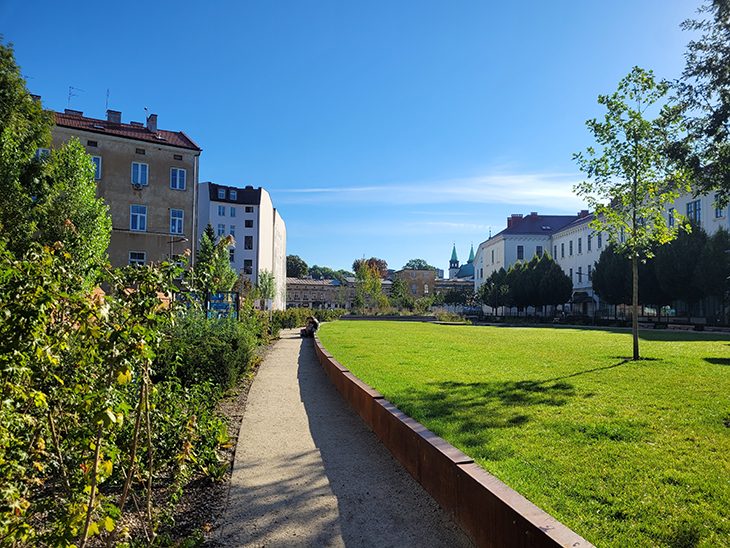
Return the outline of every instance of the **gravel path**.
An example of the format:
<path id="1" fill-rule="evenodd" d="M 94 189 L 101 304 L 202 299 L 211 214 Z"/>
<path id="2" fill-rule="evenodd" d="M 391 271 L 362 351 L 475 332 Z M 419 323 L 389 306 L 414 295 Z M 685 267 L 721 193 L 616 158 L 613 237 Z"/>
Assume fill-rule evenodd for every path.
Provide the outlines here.
<path id="1" fill-rule="evenodd" d="M 228 509 L 220 530 L 219 542 L 224 546 L 282 548 L 310 547 L 383 548 L 472 547 L 471 542 L 416 481 L 409 475 L 347 404 L 330 382 L 317 360 L 312 339 L 299 339 L 297 330 L 284 330 L 260 367 L 249 394 L 239 438 L 231 481 Z"/>

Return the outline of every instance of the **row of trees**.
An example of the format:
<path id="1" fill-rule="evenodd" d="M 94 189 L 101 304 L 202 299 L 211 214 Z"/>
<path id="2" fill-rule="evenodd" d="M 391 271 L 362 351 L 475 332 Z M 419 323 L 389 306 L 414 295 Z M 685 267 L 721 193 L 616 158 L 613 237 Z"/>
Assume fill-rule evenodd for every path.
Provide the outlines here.
<path id="1" fill-rule="evenodd" d="M 723 310 L 727 304 L 730 270 L 730 254 L 725 252 L 730 248 L 730 233 L 723 228 L 718 229 L 712 236 L 708 236 L 705 230 L 696 224 L 680 231 L 677 238 L 671 242 L 654 248 L 651 255 L 639 263 L 639 302 L 646 306 L 653 306 L 659 309 L 681 299 L 687 304 L 687 315 L 691 314 L 694 305 L 706 297 L 715 297 Z M 610 304 L 630 304 L 632 300 L 631 259 L 614 244 L 610 244 L 603 252 L 593 271 L 593 288 L 597 295 Z"/>
<path id="2" fill-rule="evenodd" d="M 529 307 L 544 310 L 547 305 L 558 306 L 570 301 L 573 287 L 572 282 L 559 265 L 546 253 L 539 257 L 535 256 L 527 263 L 514 263 L 507 272 L 504 268 L 492 273 L 479 288 L 477 295 L 477 300 L 495 310 L 501 307 L 517 308 L 519 312 Z"/>

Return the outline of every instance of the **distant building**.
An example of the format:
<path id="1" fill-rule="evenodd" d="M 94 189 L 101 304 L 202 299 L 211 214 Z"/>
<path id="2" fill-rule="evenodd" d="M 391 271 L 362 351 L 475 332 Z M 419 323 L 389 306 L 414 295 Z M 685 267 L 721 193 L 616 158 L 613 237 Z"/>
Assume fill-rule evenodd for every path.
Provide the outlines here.
<path id="1" fill-rule="evenodd" d="M 210 182 L 199 183 L 198 226 L 197 242 L 210 221 L 218 237 L 233 236 L 236 244 L 228 249 L 232 268 L 247 275 L 253 284 L 257 284 L 260 272 L 265 269 L 274 274 L 276 293 L 273 304 L 273 309 L 284 309 L 286 305 L 287 280 L 286 275 L 286 226 L 278 211 L 274 208 L 269 194 L 265 189 L 248 186 L 241 188 L 221 185 Z"/>
<path id="2" fill-rule="evenodd" d="M 437 274 L 435 270 L 425 270 L 403 269 L 395 272 L 393 278 L 398 277 L 405 281 L 408 287 L 408 294 L 414 299 L 431 295 L 435 290 L 435 286 Z"/>
<path id="3" fill-rule="evenodd" d="M 106 120 L 85 117 L 82 112 L 68 109 L 63 113 L 55 112 L 56 125 L 52 130 L 52 147 L 58 147 L 75 137 L 92 158 L 96 167 L 97 193 L 109 207 L 113 226 L 108 252 L 112 267 L 160 262 L 189 248 L 195 253 L 194 239 L 198 233 L 197 220 L 197 187 L 198 167 L 201 150 L 184 132 L 157 129 L 157 114 L 150 114 L 144 124 L 138 122 L 122 123 L 122 113 L 108 109 Z"/>

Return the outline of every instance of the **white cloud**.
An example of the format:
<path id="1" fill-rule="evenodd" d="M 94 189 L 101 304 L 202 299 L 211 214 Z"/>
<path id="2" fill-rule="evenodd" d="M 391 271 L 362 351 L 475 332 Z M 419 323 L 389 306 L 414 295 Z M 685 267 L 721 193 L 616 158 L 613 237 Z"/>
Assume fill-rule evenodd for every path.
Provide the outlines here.
<path id="1" fill-rule="evenodd" d="M 573 187 L 579 180 L 572 175 L 560 174 L 496 174 L 468 178 L 390 185 L 376 185 L 357 187 L 344 187 L 298 188 L 282 190 L 277 194 L 277 200 L 289 203 L 306 203 L 327 202 L 400 205 L 477 203 L 492 204 L 511 204 L 571 211 L 585 206 L 584 202 L 572 192 Z"/>

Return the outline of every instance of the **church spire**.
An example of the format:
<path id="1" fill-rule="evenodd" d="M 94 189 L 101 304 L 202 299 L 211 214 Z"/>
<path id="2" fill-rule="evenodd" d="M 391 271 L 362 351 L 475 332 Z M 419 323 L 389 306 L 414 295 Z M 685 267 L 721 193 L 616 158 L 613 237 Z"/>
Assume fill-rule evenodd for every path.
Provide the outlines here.
<path id="1" fill-rule="evenodd" d="M 468 264 L 469 264 L 473 263 L 475 256 L 474 254 L 473 243 L 471 245 L 471 249 L 470 254 L 468 260 Z"/>
<path id="2" fill-rule="evenodd" d="M 456 250 L 455 243 L 454 244 L 453 249 L 451 257 L 450 262 L 455 262 L 458 266 L 458 259 Z"/>

